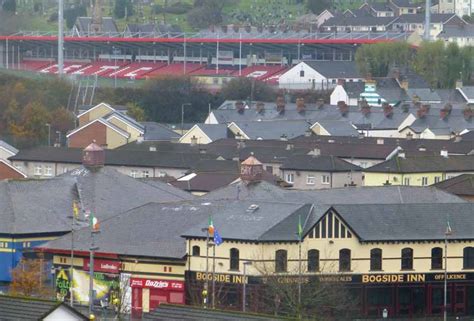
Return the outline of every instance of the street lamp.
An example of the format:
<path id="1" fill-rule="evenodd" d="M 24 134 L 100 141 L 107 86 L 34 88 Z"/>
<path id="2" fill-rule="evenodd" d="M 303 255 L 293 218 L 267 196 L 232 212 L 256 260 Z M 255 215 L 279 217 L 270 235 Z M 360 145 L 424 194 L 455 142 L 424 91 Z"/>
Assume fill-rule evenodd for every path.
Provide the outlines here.
<path id="1" fill-rule="evenodd" d="M 48 127 L 48 146 L 52 145 L 50 144 L 51 142 L 51 125 L 50 123 L 46 123 L 45 126 Z"/>
<path id="2" fill-rule="evenodd" d="M 181 106 L 181 135 L 183 135 L 184 131 L 184 107 L 187 105 L 191 106 L 191 103 L 183 103 Z"/>
<path id="3" fill-rule="evenodd" d="M 247 276 L 246 271 L 246 267 L 252 265 L 252 262 L 250 261 L 244 261 L 243 264 L 243 286 L 242 305 L 242 311 L 245 312 L 246 312 L 246 287 L 247 279 L 246 281 Z"/>
<path id="4" fill-rule="evenodd" d="M 208 308 L 208 298 L 209 282 L 208 277 L 209 279 L 209 270 L 208 272 L 209 266 L 208 262 L 209 252 L 209 237 L 210 239 L 209 231 L 209 227 L 206 227 L 201 229 L 201 231 L 206 233 L 206 273 L 204 289 L 202 293 L 203 297 L 204 308 Z"/>

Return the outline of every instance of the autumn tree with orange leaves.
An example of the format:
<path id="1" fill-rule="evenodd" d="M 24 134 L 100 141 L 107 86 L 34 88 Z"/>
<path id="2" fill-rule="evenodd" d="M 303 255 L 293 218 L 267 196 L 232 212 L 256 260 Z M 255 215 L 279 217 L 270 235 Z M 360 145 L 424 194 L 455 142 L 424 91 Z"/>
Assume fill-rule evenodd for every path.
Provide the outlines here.
<path id="1" fill-rule="evenodd" d="M 31 259 L 22 258 L 17 267 L 13 269 L 11 273 L 12 277 L 12 281 L 9 290 L 9 294 L 14 296 L 31 297 L 35 297 L 48 299 L 52 298 L 54 294 L 54 290 L 48 283 L 47 277 L 49 272 L 46 266 L 45 261 L 42 257 Z"/>

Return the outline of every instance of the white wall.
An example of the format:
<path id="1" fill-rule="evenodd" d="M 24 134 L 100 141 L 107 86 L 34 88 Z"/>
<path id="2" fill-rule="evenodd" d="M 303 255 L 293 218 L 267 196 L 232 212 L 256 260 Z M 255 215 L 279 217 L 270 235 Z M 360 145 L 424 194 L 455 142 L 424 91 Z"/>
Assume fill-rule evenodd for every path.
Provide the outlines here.
<path id="1" fill-rule="evenodd" d="M 322 83 L 326 86 L 328 79 L 312 68 L 304 62 L 300 62 L 282 75 L 280 76 L 279 83 L 279 88 L 290 89 L 309 89 L 313 88 L 313 80 L 315 88 L 320 88 Z M 300 73 L 303 69 L 305 75 L 301 78 Z"/>
<path id="2" fill-rule="evenodd" d="M 46 321 L 80 321 L 83 319 L 78 316 L 68 309 L 62 306 L 56 308 L 54 311 L 42 320 Z"/>

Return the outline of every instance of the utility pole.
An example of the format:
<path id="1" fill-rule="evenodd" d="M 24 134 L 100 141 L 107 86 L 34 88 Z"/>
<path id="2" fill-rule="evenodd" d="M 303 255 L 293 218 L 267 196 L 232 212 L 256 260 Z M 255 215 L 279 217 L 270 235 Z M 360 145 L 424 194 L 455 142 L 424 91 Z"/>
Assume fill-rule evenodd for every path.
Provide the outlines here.
<path id="1" fill-rule="evenodd" d="M 448 236 L 452 234 L 451 228 L 449 222 L 449 218 L 447 218 L 447 224 L 445 233 L 444 246 L 444 298 L 443 321 L 447 321 L 447 294 L 448 290 L 447 277 L 447 261 L 448 251 L 447 253 L 448 247 Z"/>
<path id="2" fill-rule="evenodd" d="M 64 6 L 64 0 L 59 0 L 58 17 L 58 75 L 61 77 L 64 73 L 64 16 L 63 12 Z"/>
<path id="3" fill-rule="evenodd" d="M 430 29 L 431 11 L 430 13 L 431 5 L 431 0 L 426 0 L 425 17 L 425 22 L 424 39 L 425 41 L 429 41 L 430 39 Z"/>
<path id="4" fill-rule="evenodd" d="M 89 214 L 89 221 L 91 237 L 90 251 L 89 266 L 89 279 L 90 277 L 89 284 L 89 314 L 92 315 L 93 313 L 93 309 L 95 294 L 94 287 L 94 251 L 98 249 L 99 248 L 95 246 L 95 235 L 98 231 L 97 232 L 94 228 L 94 224 L 93 215 L 90 211 Z"/>

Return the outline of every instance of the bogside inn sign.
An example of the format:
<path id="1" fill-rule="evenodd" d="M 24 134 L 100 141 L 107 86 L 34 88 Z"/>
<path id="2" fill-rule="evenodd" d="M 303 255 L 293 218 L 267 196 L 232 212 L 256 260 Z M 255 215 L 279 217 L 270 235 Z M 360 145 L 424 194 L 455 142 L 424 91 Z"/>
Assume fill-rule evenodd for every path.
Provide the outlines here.
<path id="1" fill-rule="evenodd" d="M 355 283 L 370 284 L 411 283 L 440 282 L 444 281 L 444 273 L 410 273 L 388 274 L 342 274 L 314 275 L 303 275 L 301 279 L 302 283 L 309 283 L 314 281 L 340 283 Z M 214 279 L 216 283 L 232 283 L 236 284 L 249 283 L 264 283 L 275 282 L 283 284 L 287 284 L 298 283 L 298 275 L 280 275 L 276 274 L 271 276 L 263 276 L 259 277 L 253 276 L 245 277 L 238 274 L 226 274 L 214 273 Z M 447 273 L 448 282 L 460 282 L 470 280 L 474 280 L 474 273 Z M 212 273 L 209 273 L 207 277 L 205 272 L 191 272 L 190 277 L 198 281 L 212 281 Z"/>

